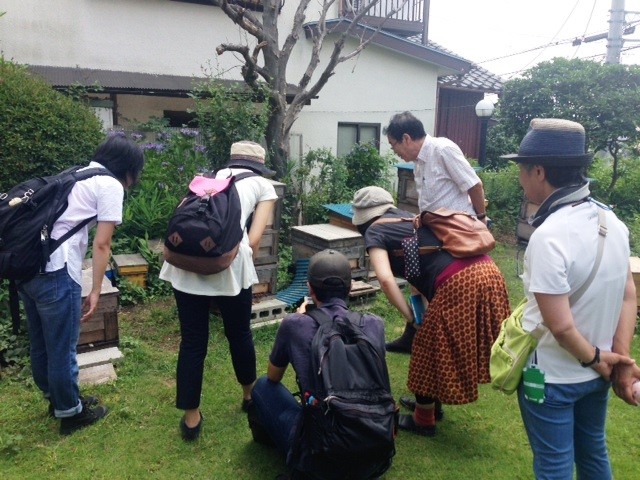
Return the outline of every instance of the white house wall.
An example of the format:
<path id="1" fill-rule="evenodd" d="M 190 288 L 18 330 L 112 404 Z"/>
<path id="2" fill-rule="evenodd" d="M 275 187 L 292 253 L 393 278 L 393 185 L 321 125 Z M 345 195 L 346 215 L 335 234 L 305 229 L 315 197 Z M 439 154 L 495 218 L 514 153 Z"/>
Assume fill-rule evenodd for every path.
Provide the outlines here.
<path id="1" fill-rule="evenodd" d="M 0 11 L 7 12 L 0 20 L 0 48 L 5 58 L 24 64 L 59 66 L 190 76 L 202 76 L 203 69 L 222 70 L 227 78 L 240 79 L 238 58 L 229 52 L 218 57 L 214 49 L 223 42 L 237 43 L 243 41 L 245 34 L 216 7 L 163 0 L 2 0 Z M 337 149 L 337 122 L 365 122 L 386 124 L 393 113 L 411 109 L 422 119 L 428 131 L 433 131 L 435 117 L 436 67 L 372 45 L 357 58 L 339 65 L 335 74 L 316 99 L 306 106 L 294 128 L 294 132 L 301 135 L 304 151 L 322 147 Z M 174 110 L 176 105 L 190 105 L 189 100 L 179 101 L 167 98 L 118 95 L 117 106 L 120 122 L 126 120 L 144 121 L 149 116 L 162 116 L 162 110 Z M 287 81 L 295 84 L 308 62 L 311 42 L 301 34 L 290 63 Z M 290 29 L 297 2 L 286 2 L 281 14 L 280 33 L 282 42 Z M 306 21 L 317 19 L 317 10 L 312 3 L 308 10 Z M 381 149 L 383 153 L 389 149 L 383 138 Z M 325 56 L 333 44 L 327 40 Z"/>
<path id="2" fill-rule="evenodd" d="M 336 72 L 319 94 L 319 98 L 313 100 L 310 105 L 305 107 L 293 129 L 297 133 L 302 134 L 305 150 L 322 146 L 329 148 L 336 153 L 338 122 L 378 123 L 383 127 L 387 126 L 390 118 L 393 114 L 407 110 L 411 111 L 424 123 L 426 131 L 432 133 L 434 129 L 437 82 L 436 70 L 423 62 L 408 60 L 400 54 L 374 45 L 370 45 L 355 59 L 338 65 Z M 385 153 L 391 149 L 385 137 L 381 134 L 381 153 Z M 355 41 L 348 41 L 346 47 L 355 47 Z M 320 129 L 316 126 L 322 124 L 325 128 Z"/>
<path id="3" fill-rule="evenodd" d="M 6 58 L 28 64 L 73 67 L 192 76 L 202 76 L 202 69 L 218 63 L 215 47 L 224 42 L 237 42 L 244 37 L 239 28 L 228 19 L 218 7 L 160 0 L 3 0 L 0 9 L 7 13 L 0 19 L 1 29 L 0 46 Z M 238 64 L 232 55 L 223 55 L 219 60 L 221 69 L 226 70 Z"/>
<path id="4" fill-rule="evenodd" d="M 0 11 L 7 12 L 0 20 L 0 47 L 5 57 L 25 64 L 61 66 L 191 76 L 202 76 L 203 69 L 218 68 L 239 79 L 238 61 L 233 54 L 216 55 L 215 48 L 222 43 L 255 42 L 217 7 L 164 0 L 2 0 Z M 286 2 L 280 16 L 282 39 L 290 29 L 297 2 Z M 316 9 L 310 6 L 306 21 L 317 19 Z"/>

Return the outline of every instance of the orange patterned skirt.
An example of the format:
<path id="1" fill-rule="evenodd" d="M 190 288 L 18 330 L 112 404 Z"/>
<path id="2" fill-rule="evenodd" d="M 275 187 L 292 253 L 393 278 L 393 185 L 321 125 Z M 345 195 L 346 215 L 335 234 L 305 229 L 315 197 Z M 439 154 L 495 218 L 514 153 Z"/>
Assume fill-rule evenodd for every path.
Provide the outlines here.
<path id="1" fill-rule="evenodd" d="M 478 384 L 490 382 L 489 361 L 491 347 L 499 332 L 501 322 L 511 314 L 505 280 L 494 262 L 480 262 L 472 265 L 457 273 L 440 286 L 429 305 L 422 325 L 414 338 L 409 366 L 408 387 L 414 394 L 436 398 L 446 404 L 465 404 L 478 400 Z"/>

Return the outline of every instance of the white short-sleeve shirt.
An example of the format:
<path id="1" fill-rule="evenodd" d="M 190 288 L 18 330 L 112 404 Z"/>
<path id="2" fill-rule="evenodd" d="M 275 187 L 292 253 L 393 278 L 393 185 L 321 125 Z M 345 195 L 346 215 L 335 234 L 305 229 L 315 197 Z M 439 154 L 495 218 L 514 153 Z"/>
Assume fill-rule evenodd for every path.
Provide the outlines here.
<path id="1" fill-rule="evenodd" d="M 257 273 L 253 263 L 253 252 L 250 246 L 247 232 L 245 231 L 236 257 L 228 268 L 216 274 L 204 275 L 186 271 L 164 262 L 160 274 L 160 278 L 171 283 L 174 288 L 180 291 L 194 295 L 217 296 L 235 296 L 243 289 L 248 288 L 254 284 L 258 283 Z M 243 227 L 258 203 L 263 201 L 274 200 L 278 198 L 273 185 L 266 179 L 260 176 L 255 176 L 243 179 L 235 184 L 239 195 L 242 210 L 240 223 Z M 249 171 L 241 168 L 223 169 L 217 173 L 217 177 L 228 177 L 230 173 L 236 174 Z"/>
<path id="2" fill-rule="evenodd" d="M 572 293 L 578 290 L 588 278 L 595 263 L 598 245 L 598 227 L 597 206 L 589 201 L 575 206 L 566 206 L 553 213 L 532 234 L 524 256 L 524 289 L 528 300 L 523 317 L 524 330 L 531 331 L 543 321 L 534 294 L 539 293 L 559 295 Z M 587 290 L 571 307 L 572 314 L 576 327 L 587 340 L 604 351 L 611 351 L 614 334 L 618 324 L 629 267 L 629 251 L 628 228 L 608 209 L 606 213 L 607 231 L 602 259 L 595 277 Z M 544 329 L 536 350 L 537 365 L 546 373 L 546 382 L 562 384 L 583 382 L 596 378 L 600 375 L 592 368 L 583 368 L 577 359 L 561 347 L 548 329 Z"/>
<path id="3" fill-rule="evenodd" d="M 99 221 L 114 222 L 119 225 L 122 221 L 124 189 L 120 181 L 111 176 L 105 175 L 97 175 L 88 179 L 77 182 L 72 189 L 68 197 L 68 206 L 54 225 L 50 237 L 54 239 L 59 238 L 78 224 L 87 219 L 96 216 L 97 220 L 92 221 L 72 236 L 53 252 L 46 267 L 45 271 L 56 271 L 67 265 L 67 270 L 72 279 L 81 285 L 82 275 L 82 263 L 87 251 L 89 230 Z M 95 167 L 104 168 L 101 164 L 91 161 L 87 168 Z"/>
<path id="4" fill-rule="evenodd" d="M 481 181 L 458 146 L 449 139 L 442 137 L 434 137 L 427 135 L 419 152 L 414 170 L 414 174 L 420 211 L 432 211 L 442 208 L 470 213 L 468 214 L 476 215 L 467 191 Z"/>

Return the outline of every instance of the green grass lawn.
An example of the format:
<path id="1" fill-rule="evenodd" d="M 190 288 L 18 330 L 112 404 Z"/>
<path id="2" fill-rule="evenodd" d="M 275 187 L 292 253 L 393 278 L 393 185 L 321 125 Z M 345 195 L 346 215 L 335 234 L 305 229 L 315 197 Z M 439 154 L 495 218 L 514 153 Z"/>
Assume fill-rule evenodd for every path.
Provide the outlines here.
<path id="1" fill-rule="evenodd" d="M 67 437 L 58 435 L 58 422 L 47 417 L 47 406 L 27 374 L 3 378 L 0 385 L 0 479 L 46 478 L 51 479 L 78 479 L 197 478 L 242 480 L 247 479 L 271 479 L 286 469 L 275 451 L 252 442 L 245 415 L 240 411 L 240 390 L 236 383 L 220 321 L 212 322 L 201 408 L 205 419 L 203 434 L 198 442 L 187 444 L 180 439 L 178 425 L 181 414 L 174 406 L 175 388 L 175 369 L 179 339 L 178 323 L 173 298 L 121 311 L 119 315 L 121 344 L 124 359 L 117 367 L 118 380 L 110 384 L 87 388 L 84 392 L 98 395 L 111 409 L 110 415 L 100 423 Z M 478 402 L 463 406 L 445 406 L 445 416 L 434 438 L 423 438 L 402 431 L 398 436 L 396 458 L 384 479 L 533 479 L 530 451 L 520 418 L 515 396 L 506 396 L 483 384 Z M 640 479 L 640 409 L 632 408 L 613 396 L 610 403 L 607 433 L 615 477 L 619 480 Z M 492 255 L 501 267 L 509 286 L 512 305 L 522 297 L 522 288 L 516 272 L 516 252 L 514 247 L 499 245 Z M 409 393 L 406 387 L 408 355 L 388 354 L 393 392 L 396 398 Z M 380 294 L 375 303 L 366 307 L 387 319 L 387 338 L 396 337 L 403 329 L 399 317 Z M 277 327 L 271 326 L 255 331 L 259 375 L 265 371 L 268 355 Z M 636 336 L 633 353 L 640 359 L 640 340 Z M 295 379 L 289 371 L 284 381 L 293 389 Z"/>

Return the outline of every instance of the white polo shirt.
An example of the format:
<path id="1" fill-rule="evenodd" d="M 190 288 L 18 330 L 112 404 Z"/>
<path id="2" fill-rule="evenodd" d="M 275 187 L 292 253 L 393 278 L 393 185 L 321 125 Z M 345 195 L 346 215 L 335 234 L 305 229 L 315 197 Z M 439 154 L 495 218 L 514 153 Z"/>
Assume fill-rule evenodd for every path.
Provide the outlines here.
<path id="1" fill-rule="evenodd" d="M 51 234 L 51 238 L 59 238 L 74 227 L 86 219 L 97 216 L 97 221 L 106 221 L 120 224 L 122 220 L 124 189 L 119 180 L 107 175 L 97 175 L 88 179 L 77 182 L 72 189 L 68 197 L 68 207 L 54 224 Z M 46 271 L 56 271 L 67 265 L 67 270 L 72 279 L 79 284 L 82 285 L 82 262 L 87 252 L 89 231 L 96 223 L 95 219 L 77 232 L 53 252 L 46 267 Z M 100 163 L 91 162 L 86 168 L 96 167 L 104 168 Z"/>
<path id="2" fill-rule="evenodd" d="M 589 276 L 595 262 L 598 245 L 598 224 L 597 205 L 587 202 L 574 207 L 566 206 L 553 213 L 533 232 L 525 253 L 523 281 L 528 302 L 524 312 L 523 327 L 529 332 L 543 321 L 533 293 L 541 293 L 558 295 L 576 292 Z M 611 351 L 614 334 L 618 324 L 629 266 L 629 246 L 628 229 L 612 212 L 606 210 L 607 232 L 605 240 L 603 256 L 596 275 L 590 286 L 571 308 L 576 328 L 591 343 L 604 351 Z M 543 328 L 544 333 L 537 347 L 537 364 L 546 374 L 546 382 L 562 384 L 583 382 L 599 377 L 598 373 L 590 368 L 583 368 L 577 359 L 561 347 L 548 329 Z"/>

